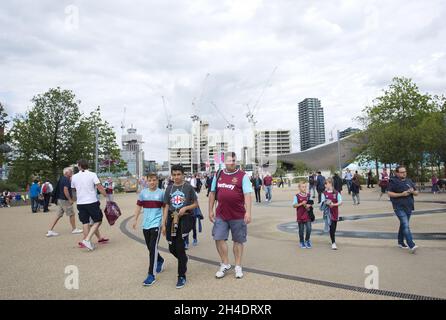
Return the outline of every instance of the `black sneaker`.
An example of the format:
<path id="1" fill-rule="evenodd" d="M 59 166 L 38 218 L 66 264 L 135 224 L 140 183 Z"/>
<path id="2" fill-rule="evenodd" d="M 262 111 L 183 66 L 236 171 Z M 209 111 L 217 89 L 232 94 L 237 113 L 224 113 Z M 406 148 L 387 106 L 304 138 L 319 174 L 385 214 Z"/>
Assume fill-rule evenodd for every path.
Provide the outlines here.
<path id="1" fill-rule="evenodd" d="M 409 249 L 409 247 L 407 245 L 403 244 L 398 244 L 398 247 L 402 249 Z"/>
<path id="2" fill-rule="evenodd" d="M 186 278 L 184 277 L 178 277 L 178 281 L 176 285 L 176 288 L 179 289 L 183 288 L 185 286 L 186 282 Z"/>

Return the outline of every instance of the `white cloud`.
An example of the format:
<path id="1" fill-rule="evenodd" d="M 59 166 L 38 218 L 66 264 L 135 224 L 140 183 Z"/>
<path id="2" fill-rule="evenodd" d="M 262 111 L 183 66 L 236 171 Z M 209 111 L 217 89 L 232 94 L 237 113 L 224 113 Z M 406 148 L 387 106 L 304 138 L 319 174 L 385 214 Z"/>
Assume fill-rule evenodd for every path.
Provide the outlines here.
<path id="1" fill-rule="evenodd" d="M 245 104 L 256 100 L 274 67 L 278 68 L 259 105 L 257 116 L 259 128 L 289 128 L 293 130 L 294 148 L 298 150 L 298 126 L 297 103 L 307 97 L 319 97 L 325 110 L 327 138 L 332 127 L 342 129 L 356 124 L 351 120 L 396 76 L 412 77 L 423 91 L 443 94 L 446 72 L 446 27 L 443 22 L 446 11 L 446 6 L 442 0 L 422 1 L 293 1 L 207 1 L 203 0 L 183 1 L 52 1 L 4 1 L 0 10 L 0 97 L 10 113 L 25 111 L 32 96 L 56 86 L 73 90 L 82 103 L 81 108 L 88 112 L 98 105 L 103 107 L 104 115 L 114 126 L 119 136 L 123 107 L 127 108 L 126 124 L 133 124 L 144 137 L 146 158 L 160 160 L 167 158 L 165 147 L 167 130 L 161 95 L 166 97 L 174 128 L 188 129 L 193 99 L 199 96 L 205 74 L 210 73 L 200 108 L 201 116 L 209 121 L 212 127 L 222 129 L 226 124 L 208 102 L 214 101 L 239 128 L 247 128 Z M 67 29 L 65 7 L 73 5 L 79 9 L 79 28 Z"/>

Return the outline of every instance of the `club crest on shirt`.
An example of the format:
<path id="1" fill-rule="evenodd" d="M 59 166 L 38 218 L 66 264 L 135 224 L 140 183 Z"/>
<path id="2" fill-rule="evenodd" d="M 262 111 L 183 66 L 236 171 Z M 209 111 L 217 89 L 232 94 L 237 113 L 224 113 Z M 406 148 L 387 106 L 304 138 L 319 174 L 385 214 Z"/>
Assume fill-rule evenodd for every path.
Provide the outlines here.
<path id="1" fill-rule="evenodd" d="M 171 196 L 171 202 L 172 206 L 176 209 L 183 207 L 185 200 L 185 194 L 179 190 L 176 190 Z"/>
<path id="2" fill-rule="evenodd" d="M 231 182 L 234 184 L 237 184 L 238 180 L 236 177 L 233 177 Z"/>

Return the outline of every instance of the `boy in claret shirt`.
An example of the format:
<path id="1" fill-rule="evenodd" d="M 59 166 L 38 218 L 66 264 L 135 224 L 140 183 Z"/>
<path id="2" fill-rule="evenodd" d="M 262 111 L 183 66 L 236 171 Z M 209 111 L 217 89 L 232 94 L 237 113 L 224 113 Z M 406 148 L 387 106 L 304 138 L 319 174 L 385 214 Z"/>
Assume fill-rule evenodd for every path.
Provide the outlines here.
<path id="1" fill-rule="evenodd" d="M 137 204 L 135 211 L 135 219 L 133 225 L 133 229 L 136 229 L 138 218 L 143 207 L 143 217 L 141 225 L 146 244 L 149 251 L 149 266 L 148 275 L 146 279 L 143 283 L 144 286 L 150 286 L 154 284 L 156 280 L 155 275 L 163 271 L 164 261 L 158 251 L 158 246 L 161 233 L 160 230 L 164 204 L 164 191 L 158 188 L 158 177 L 154 172 L 147 175 L 148 188 L 144 188 L 139 194 Z"/>
<path id="2" fill-rule="evenodd" d="M 299 233 L 300 249 L 311 249 L 312 245 L 310 239 L 312 227 L 311 220 L 308 210 L 312 207 L 309 200 L 311 196 L 307 191 L 306 183 L 302 181 L 298 183 L 299 193 L 294 196 L 293 207 L 296 208 L 298 226 L 299 228 Z M 305 240 L 304 237 L 304 229 L 305 231 Z"/>
<path id="3" fill-rule="evenodd" d="M 325 208 L 325 210 L 321 210 L 328 213 L 327 218 L 328 216 L 326 223 L 328 223 L 329 227 L 330 236 L 333 250 L 337 250 L 337 246 L 335 240 L 335 235 L 338 221 L 339 217 L 339 206 L 342 205 L 342 198 L 340 193 L 334 190 L 333 185 L 333 181 L 331 178 L 327 178 L 325 184 L 325 190 L 321 196 L 321 208 Z"/>

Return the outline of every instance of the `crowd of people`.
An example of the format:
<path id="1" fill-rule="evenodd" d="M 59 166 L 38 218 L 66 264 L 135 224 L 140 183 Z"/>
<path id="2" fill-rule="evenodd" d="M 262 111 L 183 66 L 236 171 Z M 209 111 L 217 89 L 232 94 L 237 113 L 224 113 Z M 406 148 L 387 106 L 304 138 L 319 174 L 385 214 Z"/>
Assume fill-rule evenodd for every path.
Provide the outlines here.
<path id="1" fill-rule="evenodd" d="M 161 237 L 165 237 L 169 246 L 169 251 L 177 260 L 177 279 L 176 288 L 180 289 L 187 284 L 186 276 L 188 264 L 189 234 L 192 233 L 194 246 L 198 245 L 197 229 L 202 232 L 201 221 L 203 217 L 198 197 L 203 187 L 207 189 L 208 205 L 208 218 L 213 223 L 212 234 L 220 260 L 220 265 L 215 275 L 216 278 L 223 278 L 232 267 L 229 260 L 227 240 L 230 232 L 233 245 L 235 278 L 239 279 L 243 277 L 242 260 L 244 248 L 247 241 L 248 226 L 252 219 L 251 194 L 255 193 L 256 203 L 262 203 L 261 189 L 265 194 L 266 203 L 272 202 L 272 186 L 283 187 L 286 179 L 275 180 L 268 172 L 263 176 L 256 174 L 250 177 L 236 165 L 236 154 L 232 152 L 225 155 L 225 168 L 207 175 L 186 175 L 182 165 L 172 165 L 169 178 L 164 178 L 154 173 L 150 173 L 139 180 L 139 191 L 137 197 L 133 223 L 134 230 L 139 225 L 142 231 L 149 254 L 147 276 L 143 282 L 143 286 L 152 286 L 156 281 L 157 275 L 164 270 L 165 262 L 158 249 Z M 57 206 L 57 214 L 51 222 L 46 237 L 54 237 L 59 235 L 54 229 L 64 214 L 69 218 L 72 234 L 82 234 L 82 238 L 78 243 L 79 247 L 94 251 L 96 246 L 91 239 L 95 236 L 99 245 L 110 241 L 99 233 L 103 217 L 99 202 L 101 194 L 109 204 L 113 200 L 114 180 L 109 176 L 102 184 L 96 174 L 88 170 L 88 161 L 80 160 L 77 164 L 78 173 L 73 174 L 73 168 L 69 167 L 65 168 L 55 187 L 48 180 L 40 181 L 36 179 L 29 188 L 32 212 L 36 214 L 41 206 L 46 214 L 51 201 Z M 321 212 L 325 232 L 330 236 L 331 250 L 338 250 L 336 239 L 336 232 L 343 200 L 341 195 L 345 186 L 355 205 L 360 205 L 360 192 L 363 178 L 357 171 L 353 172 L 348 169 L 340 176 L 337 172 L 331 177 L 324 177 L 320 171 L 310 173 L 307 180 L 302 180 L 298 182 L 292 205 L 296 213 L 299 245 L 300 249 L 312 249 L 311 235 L 316 209 Z M 405 166 L 399 166 L 389 173 L 385 167 L 381 172 L 378 184 L 381 189 L 379 200 L 386 193 L 389 197 L 396 216 L 400 223 L 397 239 L 399 247 L 413 253 L 419 248 L 414 242 L 409 224 L 414 205 L 414 197 L 419 193 L 413 181 L 408 178 Z M 373 188 L 373 177 L 370 170 L 366 175 L 367 187 Z M 434 188 L 440 180 L 432 176 L 432 192 L 439 192 L 440 188 Z M 82 228 L 77 228 L 74 207 L 75 202 Z M 2 197 L 9 197 L 9 191 L 5 190 Z"/>

